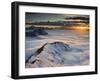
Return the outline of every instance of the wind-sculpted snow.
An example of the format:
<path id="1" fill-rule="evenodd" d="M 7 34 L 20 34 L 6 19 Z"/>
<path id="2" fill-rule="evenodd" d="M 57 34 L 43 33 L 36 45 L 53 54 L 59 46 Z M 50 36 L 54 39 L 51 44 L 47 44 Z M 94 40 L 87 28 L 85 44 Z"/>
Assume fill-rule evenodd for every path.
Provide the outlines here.
<path id="1" fill-rule="evenodd" d="M 57 42 L 47 43 L 46 43 L 41 47 L 36 50 L 36 52 L 29 57 L 27 58 L 26 63 L 26 68 L 42 67 L 52 67 L 65 66 L 80 65 L 84 65 L 88 64 L 88 60 L 85 60 L 88 58 L 89 60 L 89 56 L 87 54 L 83 54 L 84 50 L 82 50 L 78 48 L 75 47 L 63 42 L 61 42 L 55 41 Z"/>

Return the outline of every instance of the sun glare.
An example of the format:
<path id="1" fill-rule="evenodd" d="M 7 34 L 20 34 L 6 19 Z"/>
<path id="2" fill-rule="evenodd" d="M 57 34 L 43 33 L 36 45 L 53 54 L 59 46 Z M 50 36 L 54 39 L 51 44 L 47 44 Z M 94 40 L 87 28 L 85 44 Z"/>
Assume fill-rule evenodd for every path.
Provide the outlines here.
<path id="1" fill-rule="evenodd" d="M 76 27 L 72 27 L 72 29 L 84 30 L 86 30 L 90 28 L 86 26 L 74 26 Z"/>
<path id="2" fill-rule="evenodd" d="M 88 27 L 76 27 L 76 29 L 88 29 Z"/>

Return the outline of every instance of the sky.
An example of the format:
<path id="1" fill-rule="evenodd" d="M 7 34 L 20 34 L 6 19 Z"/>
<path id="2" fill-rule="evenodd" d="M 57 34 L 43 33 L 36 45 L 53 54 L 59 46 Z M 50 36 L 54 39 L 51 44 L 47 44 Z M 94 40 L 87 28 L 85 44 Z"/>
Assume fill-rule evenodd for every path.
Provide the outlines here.
<path id="1" fill-rule="evenodd" d="M 87 15 L 73 14 L 58 14 L 44 13 L 32 13 L 26 12 L 25 15 L 26 24 L 27 22 L 30 23 L 34 22 L 32 23 L 37 22 L 41 22 L 54 21 L 64 21 L 65 19 L 66 18 L 75 17 L 79 16 L 77 17 L 84 17 L 89 18 L 89 16 Z"/>

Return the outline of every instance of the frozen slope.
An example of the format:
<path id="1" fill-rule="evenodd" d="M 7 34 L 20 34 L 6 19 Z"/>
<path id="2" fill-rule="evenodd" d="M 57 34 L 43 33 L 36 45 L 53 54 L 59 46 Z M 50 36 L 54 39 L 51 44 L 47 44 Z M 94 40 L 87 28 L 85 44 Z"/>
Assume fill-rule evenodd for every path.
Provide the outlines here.
<path id="1" fill-rule="evenodd" d="M 27 59 L 26 64 L 26 68 L 42 67 L 52 67 L 65 66 L 80 65 L 84 65 L 88 64 L 88 60 L 85 60 L 90 57 L 86 54 L 83 55 L 82 51 L 83 53 L 84 51 L 78 48 L 71 46 L 68 45 L 68 44 L 61 42 L 54 42 L 52 43 L 47 43 L 45 44 L 40 48 L 33 54 Z"/>

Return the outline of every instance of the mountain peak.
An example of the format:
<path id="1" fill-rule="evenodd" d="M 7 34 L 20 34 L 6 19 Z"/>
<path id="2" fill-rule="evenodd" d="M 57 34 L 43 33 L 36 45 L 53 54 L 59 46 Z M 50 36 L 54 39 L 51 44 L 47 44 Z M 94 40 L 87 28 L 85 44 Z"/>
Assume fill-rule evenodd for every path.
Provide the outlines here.
<path id="1" fill-rule="evenodd" d="M 59 64 L 58 65 L 62 62 L 63 62 L 64 58 L 63 60 L 63 52 L 66 52 L 72 49 L 70 47 L 68 44 L 61 42 L 54 42 L 52 43 L 46 43 L 36 51 L 36 53 L 31 56 L 27 61 L 27 63 L 31 64 L 33 68 L 34 67 L 38 67 L 42 66 L 40 67 L 47 66 L 55 66 L 55 64 Z M 42 63 L 44 64 L 41 64 Z"/>

